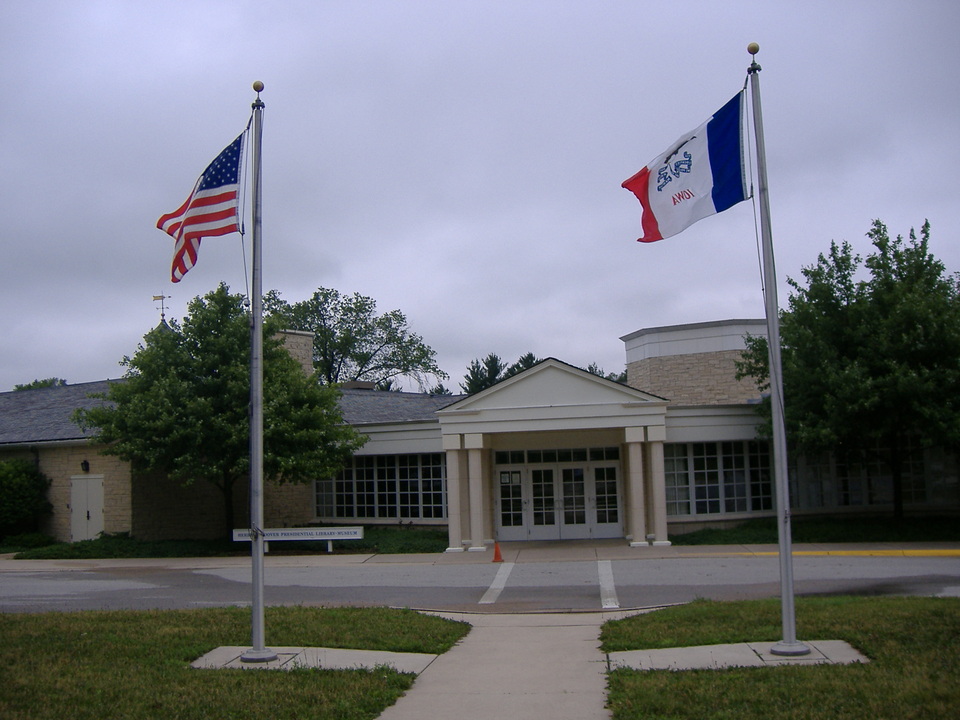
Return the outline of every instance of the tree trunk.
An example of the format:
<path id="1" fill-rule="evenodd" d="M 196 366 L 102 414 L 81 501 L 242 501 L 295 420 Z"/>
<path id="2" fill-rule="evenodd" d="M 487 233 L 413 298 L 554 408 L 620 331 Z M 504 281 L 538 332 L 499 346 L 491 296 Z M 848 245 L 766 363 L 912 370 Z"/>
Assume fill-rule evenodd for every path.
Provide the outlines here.
<path id="1" fill-rule="evenodd" d="M 890 462 L 892 482 L 894 513 L 894 520 L 899 524 L 904 518 L 903 481 L 903 462 L 901 446 L 901 439 L 899 435 L 895 434 L 891 437 L 889 444 L 890 452 Z"/>
<path id="2" fill-rule="evenodd" d="M 235 526 L 234 495 L 234 482 L 230 479 L 225 478 L 223 482 L 220 486 L 222 493 L 224 504 L 224 511 L 225 533 L 227 538 L 232 540 L 232 532 Z"/>

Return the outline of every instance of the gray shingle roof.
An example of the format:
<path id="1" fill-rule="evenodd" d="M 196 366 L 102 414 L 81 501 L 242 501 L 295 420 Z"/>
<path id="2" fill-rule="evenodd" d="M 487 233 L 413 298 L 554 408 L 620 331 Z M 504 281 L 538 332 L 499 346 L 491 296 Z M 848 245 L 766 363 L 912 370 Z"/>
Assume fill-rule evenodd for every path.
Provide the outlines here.
<path id="1" fill-rule="evenodd" d="M 438 395 L 358 389 L 343 389 L 340 404 L 344 419 L 348 424 L 355 425 L 371 423 L 385 423 L 436 420 L 435 412 L 463 398 L 463 396 Z"/>
<path id="2" fill-rule="evenodd" d="M 82 431 L 71 419 L 73 412 L 80 407 L 90 407 L 100 404 L 102 400 L 89 398 L 89 394 L 106 393 L 110 383 L 115 381 L 107 380 L 65 386 L 0 393 L 0 447 L 6 445 L 77 440 L 86 438 L 92 433 Z M 349 424 L 387 423 L 436 420 L 436 411 L 462 398 L 464 396 L 434 396 L 425 394 L 353 389 L 343 389 L 341 407 L 344 419 Z"/>
<path id="3" fill-rule="evenodd" d="M 111 380 L 96 382 L 0 393 L 0 445 L 73 440 L 83 439 L 92 433 L 83 431 L 71 419 L 72 412 L 81 407 L 87 408 L 102 404 L 102 400 L 89 398 L 90 394 L 106 392 Z"/>

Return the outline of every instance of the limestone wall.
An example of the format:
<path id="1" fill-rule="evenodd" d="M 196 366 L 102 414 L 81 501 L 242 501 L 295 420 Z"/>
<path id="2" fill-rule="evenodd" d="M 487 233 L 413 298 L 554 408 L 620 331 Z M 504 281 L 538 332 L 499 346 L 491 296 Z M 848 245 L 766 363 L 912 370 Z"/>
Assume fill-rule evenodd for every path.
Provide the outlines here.
<path id="1" fill-rule="evenodd" d="M 93 446 L 82 444 L 75 445 L 43 446 L 2 454 L 1 460 L 17 458 L 38 463 L 39 470 L 52 480 L 48 496 L 54 512 L 41 520 L 40 530 L 61 541 L 71 541 L 71 489 L 73 476 L 102 476 L 104 495 L 103 519 L 105 533 L 131 532 L 131 496 L 129 464 L 115 457 L 100 455 Z M 89 464 L 89 470 L 85 473 L 80 465 L 85 459 Z"/>
<path id="2" fill-rule="evenodd" d="M 314 483 L 288 483 L 280 485 L 273 483 L 266 483 L 264 495 L 264 521 L 266 526 L 274 528 L 293 527 L 301 527 L 310 523 L 315 519 L 315 508 Z"/>
<path id="3" fill-rule="evenodd" d="M 187 485 L 157 473 L 146 473 L 136 472 L 133 479 L 133 535 L 139 539 L 148 540 L 181 539 L 215 539 L 227 537 L 230 529 L 226 527 L 223 494 L 217 487 L 207 481 L 197 481 Z M 235 527 L 249 526 L 249 508 L 247 482 L 241 481 L 235 484 L 233 502 Z"/>
<path id="4" fill-rule="evenodd" d="M 752 380 L 737 381 L 735 363 L 740 358 L 741 350 L 723 350 L 719 351 L 647 358 L 630 363 L 627 367 L 629 385 L 665 398 L 673 404 L 720 404 L 741 403 L 759 399 L 760 391 Z"/>
<path id="5" fill-rule="evenodd" d="M 313 360 L 313 343 L 314 335 L 312 332 L 288 330 L 284 330 L 279 333 L 285 348 L 295 360 L 297 360 L 306 375 L 312 375 L 314 371 Z"/>

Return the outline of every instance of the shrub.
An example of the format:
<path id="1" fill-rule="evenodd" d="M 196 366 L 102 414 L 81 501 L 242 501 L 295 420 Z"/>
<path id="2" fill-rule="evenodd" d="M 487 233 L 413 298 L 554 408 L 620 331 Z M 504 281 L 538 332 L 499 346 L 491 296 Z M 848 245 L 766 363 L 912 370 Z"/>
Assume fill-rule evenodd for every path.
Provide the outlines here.
<path id="1" fill-rule="evenodd" d="M 31 463 L 24 460 L 0 461 L 0 536 L 36 529 L 36 522 L 40 515 L 48 513 L 53 509 L 46 496 L 51 481 Z"/>
<path id="2" fill-rule="evenodd" d="M 8 536 L 4 538 L 3 545 L 14 548 L 25 550 L 51 546 L 57 544 L 57 540 L 45 534 L 37 532 L 28 532 L 20 534 Z"/>

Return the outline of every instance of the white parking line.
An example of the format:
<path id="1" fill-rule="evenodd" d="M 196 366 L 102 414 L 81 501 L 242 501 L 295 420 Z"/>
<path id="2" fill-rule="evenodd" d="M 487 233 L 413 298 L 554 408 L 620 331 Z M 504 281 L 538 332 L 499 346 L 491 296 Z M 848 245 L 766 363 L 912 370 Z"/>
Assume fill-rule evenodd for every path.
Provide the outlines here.
<path id="1" fill-rule="evenodd" d="M 478 604 L 492 604 L 496 602 L 501 592 L 504 588 L 515 563 L 504 562 L 500 567 L 493 581 L 488 589 L 480 600 Z"/>
<path id="2" fill-rule="evenodd" d="M 612 562 L 609 560 L 602 560 L 598 562 L 598 573 L 601 595 L 601 603 L 603 609 L 617 609 L 620 607 L 616 592 L 612 568 Z"/>

